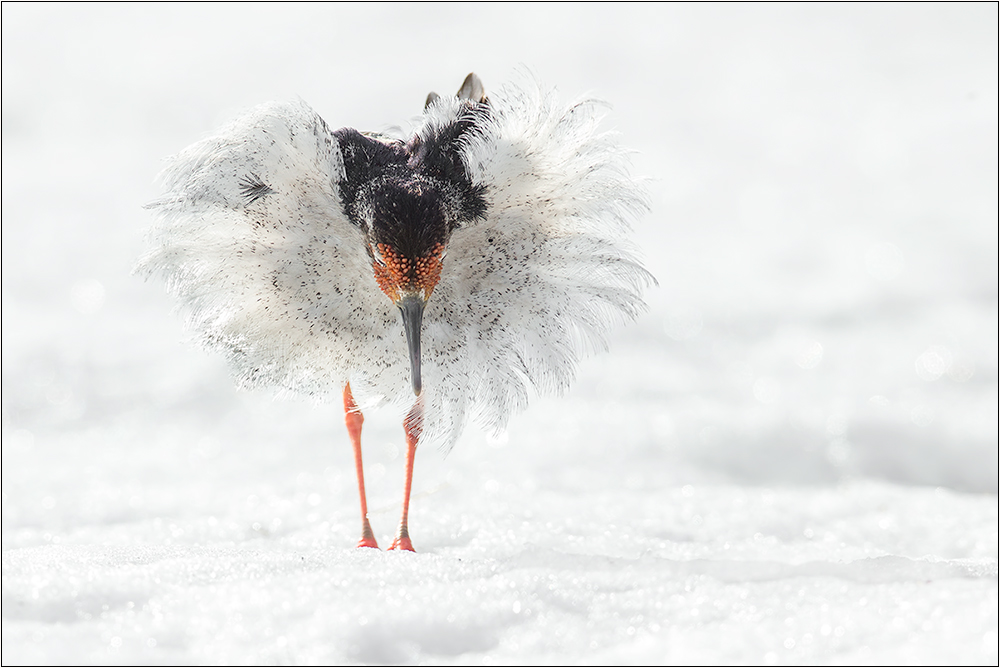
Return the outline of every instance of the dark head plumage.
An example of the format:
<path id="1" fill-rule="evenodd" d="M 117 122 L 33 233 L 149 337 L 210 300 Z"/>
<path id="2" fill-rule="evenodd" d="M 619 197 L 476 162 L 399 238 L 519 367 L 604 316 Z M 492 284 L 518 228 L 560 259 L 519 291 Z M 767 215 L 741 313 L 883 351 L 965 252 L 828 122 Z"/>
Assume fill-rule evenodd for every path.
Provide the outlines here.
<path id="1" fill-rule="evenodd" d="M 406 143 L 377 134 L 364 134 L 347 127 L 335 132 L 344 162 L 345 177 L 339 185 L 343 209 L 348 219 L 364 233 L 372 266 L 373 277 L 381 289 L 400 310 L 407 338 L 411 362 L 411 376 L 414 392 L 420 395 L 420 328 L 424 307 L 439 279 L 446 250 L 452 232 L 464 223 L 485 218 L 487 210 L 485 186 L 473 184 L 461 154 L 464 143 L 489 111 L 481 82 L 471 74 L 458 92 L 464 108 L 452 121 L 439 127 L 431 127 Z M 429 96 L 428 105 L 437 101 Z"/>

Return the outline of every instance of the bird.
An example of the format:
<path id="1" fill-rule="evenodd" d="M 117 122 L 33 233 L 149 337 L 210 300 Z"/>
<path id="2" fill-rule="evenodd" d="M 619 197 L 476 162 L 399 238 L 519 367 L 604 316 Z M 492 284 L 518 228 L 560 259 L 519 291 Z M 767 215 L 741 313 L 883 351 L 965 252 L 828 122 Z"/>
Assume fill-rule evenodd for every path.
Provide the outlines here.
<path id="1" fill-rule="evenodd" d="M 531 393 L 561 393 L 571 384 L 582 356 L 607 349 L 610 332 L 644 311 L 643 291 L 655 283 L 630 238 L 632 227 L 650 209 L 644 183 L 631 175 L 629 152 L 619 145 L 618 134 L 601 129 L 609 105 L 588 97 L 567 103 L 529 74 L 487 95 L 480 77 L 470 72 L 454 96 L 429 93 L 411 132 L 363 132 L 347 127 L 333 131 L 305 101 L 271 102 L 252 108 L 216 132 L 171 157 L 161 176 L 165 194 L 147 205 L 153 219 L 136 273 L 162 279 L 185 315 L 186 326 L 200 345 L 226 355 L 239 388 L 265 388 L 322 401 L 342 401 L 355 463 L 361 511 L 361 547 L 378 548 L 368 515 L 361 444 L 364 411 L 390 403 L 405 410 L 406 465 L 401 518 L 390 550 L 414 551 L 407 523 L 417 443 L 450 450 L 471 418 L 489 432 L 502 433 L 513 414 L 526 408 Z"/>

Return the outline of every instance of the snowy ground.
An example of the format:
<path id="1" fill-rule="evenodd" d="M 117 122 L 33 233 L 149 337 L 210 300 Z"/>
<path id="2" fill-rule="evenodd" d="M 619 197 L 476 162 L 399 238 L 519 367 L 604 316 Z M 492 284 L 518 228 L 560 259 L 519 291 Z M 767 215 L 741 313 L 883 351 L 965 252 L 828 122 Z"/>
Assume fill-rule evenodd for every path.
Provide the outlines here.
<path id="1" fill-rule="evenodd" d="M 997 5 L 786 6 L 286 6 L 40 5 L 3 4 L 3 663 L 993 663 L 998 661 L 997 377 Z M 587 361 L 570 395 L 539 400 L 497 441 L 470 429 L 447 459 L 431 449 L 418 454 L 411 528 L 417 555 L 357 550 L 356 496 L 347 437 L 337 408 L 235 392 L 221 361 L 188 346 L 160 286 L 130 277 L 161 159 L 197 139 L 242 108 L 270 99 L 302 96 L 333 125 L 380 129 L 416 115 L 428 90 L 450 91 L 474 68 L 490 88 L 505 80 L 523 62 L 569 97 L 590 91 L 615 103 L 611 123 L 637 152 L 635 172 L 649 176 L 654 209 L 636 235 L 660 286 L 647 294 L 651 312 L 616 336 L 612 352 Z M 364 423 L 372 524 L 384 546 L 395 528 L 402 485 L 401 431 L 396 416 L 383 411 Z"/>

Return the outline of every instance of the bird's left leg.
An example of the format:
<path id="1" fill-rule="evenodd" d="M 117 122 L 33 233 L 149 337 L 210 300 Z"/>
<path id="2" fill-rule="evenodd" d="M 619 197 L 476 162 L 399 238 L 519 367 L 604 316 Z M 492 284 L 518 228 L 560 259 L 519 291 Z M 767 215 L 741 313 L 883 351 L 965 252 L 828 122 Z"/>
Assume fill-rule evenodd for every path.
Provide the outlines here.
<path id="1" fill-rule="evenodd" d="M 361 431 L 364 418 L 352 395 L 349 382 L 345 386 L 343 397 L 344 398 L 345 420 L 354 451 L 356 470 L 360 500 L 362 524 L 362 536 L 356 547 L 368 547 L 377 548 L 378 546 L 369 522 L 367 508 L 364 480 L 361 446 Z"/>
<path id="2" fill-rule="evenodd" d="M 404 420 L 404 427 L 407 445 L 406 470 L 404 496 L 401 520 L 395 539 L 389 549 L 414 551 L 408 532 L 408 510 L 411 491 L 414 461 L 417 444 L 422 431 L 423 423 L 423 397 L 419 397 Z"/>

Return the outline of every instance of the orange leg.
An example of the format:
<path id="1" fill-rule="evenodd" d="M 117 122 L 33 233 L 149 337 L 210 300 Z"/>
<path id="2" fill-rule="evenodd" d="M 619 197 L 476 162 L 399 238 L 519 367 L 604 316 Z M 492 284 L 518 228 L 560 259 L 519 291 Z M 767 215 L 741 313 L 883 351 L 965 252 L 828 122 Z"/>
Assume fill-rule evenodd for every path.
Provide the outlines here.
<path id="1" fill-rule="evenodd" d="M 408 510 L 411 492 L 414 460 L 417 444 L 422 431 L 423 421 L 423 406 L 422 399 L 418 398 L 416 402 L 407 415 L 404 421 L 407 445 L 406 471 L 404 496 L 401 521 L 395 538 L 389 550 L 399 550 L 414 551 L 408 532 Z"/>
<path id="2" fill-rule="evenodd" d="M 345 420 L 354 451 L 356 469 L 360 499 L 362 522 L 362 536 L 356 547 L 366 547 L 377 548 L 378 546 L 368 519 L 361 448 L 361 430 L 364 419 L 362 414 L 355 402 L 348 383 L 344 390 L 344 398 Z"/>

